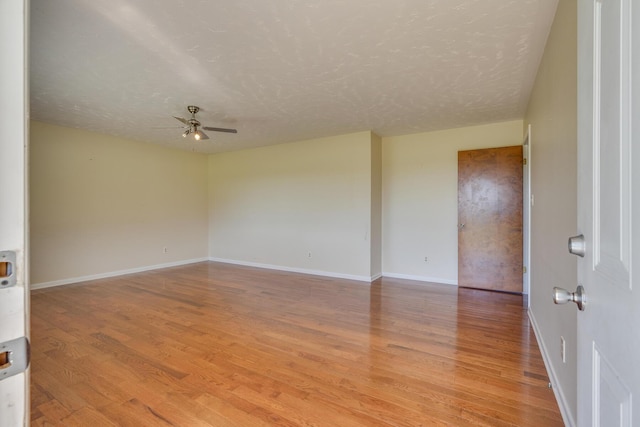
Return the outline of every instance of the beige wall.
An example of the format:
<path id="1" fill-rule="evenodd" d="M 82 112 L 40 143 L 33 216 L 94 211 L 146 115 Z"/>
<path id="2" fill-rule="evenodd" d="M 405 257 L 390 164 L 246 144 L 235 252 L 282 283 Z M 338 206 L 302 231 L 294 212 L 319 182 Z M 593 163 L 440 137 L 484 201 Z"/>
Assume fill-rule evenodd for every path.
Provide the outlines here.
<path id="1" fill-rule="evenodd" d="M 31 278 L 34 286 L 71 282 L 76 279 L 207 258 L 207 156 L 169 149 L 79 130 L 32 122 L 30 140 L 30 182 Z"/>
<path id="2" fill-rule="evenodd" d="M 371 137 L 371 273 L 371 277 L 376 278 L 382 275 L 382 138 L 372 132 Z"/>
<path id="3" fill-rule="evenodd" d="M 445 283 L 457 284 L 457 151 L 462 150 L 518 145 L 523 143 L 522 120 L 395 137 L 383 137 L 383 270 L 385 275 Z"/>
<path id="4" fill-rule="evenodd" d="M 212 259 L 298 271 L 315 272 L 368 281 L 371 276 L 372 136 L 371 131 L 213 155 L 209 156 L 209 200 L 210 206 L 209 251 Z"/>
<path id="5" fill-rule="evenodd" d="M 531 271 L 530 315 L 535 324 L 537 335 L 566 423 L 574 426 L 577 405 L 576 338 L 576 306 L 555 306 L 551 301 L 552 287 L 557 286 L 573 289 L 577 286 L 577 260 L 567 252 L 567 238 L 577 232 L 577 201 L 577 21 L 576 0 L 562 0 L 559 4 L 525 117 L 525 125 L 531 124 L 531 152 L 532 192 L 535 203 L 532 208 Z M 566 339 L 566 364 L 560 358 L 560 336 Z"/>

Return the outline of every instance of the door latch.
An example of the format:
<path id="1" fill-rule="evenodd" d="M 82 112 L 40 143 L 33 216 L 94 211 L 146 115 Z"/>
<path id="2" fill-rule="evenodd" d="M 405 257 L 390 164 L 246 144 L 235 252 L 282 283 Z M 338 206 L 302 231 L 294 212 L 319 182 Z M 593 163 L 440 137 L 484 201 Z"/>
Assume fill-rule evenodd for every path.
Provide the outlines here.
<path id="1" fill-rule="evenodd" d="M 0 343 L 0 381 L 20 373 L 26 370 L 29 364 L 30 358 L 30 345 L 27 337 L 21 337 L 16 339 Z"/>

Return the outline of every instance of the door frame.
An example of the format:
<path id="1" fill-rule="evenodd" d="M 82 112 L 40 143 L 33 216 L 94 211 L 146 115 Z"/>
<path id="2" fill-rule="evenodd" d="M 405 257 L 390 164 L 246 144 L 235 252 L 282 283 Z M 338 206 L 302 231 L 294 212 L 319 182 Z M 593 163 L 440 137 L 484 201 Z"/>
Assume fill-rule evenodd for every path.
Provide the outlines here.
<path id="1" fill-rule="evenodd" d="M 530 307 L 530 303 L 531 263 L 531 220 L 532 208 L 531 171 L 531 150 L 532 146 L 531 141 L 531 124 L 528 124 L 523 143 L 523 158 L 524 162 L 523 177 L 523 266 L 525 270 L 523 277 L 523 306 L 528 309 Z"/>
<path id="2" fill-rule="evenodd" d="M 5 255 L 12 265 L 9 281 L 0 288 L 0 342 L 5 346 L 4 351 L 13 351 L 12 357 L 24 362 L 28 360 L 27 346 L 22 337 L 29 337 L 28 232 L 28 186 L 27 173 L 28 143 L 28 40 L 29 0 L 0 0 L 0 58 L 2 65 L 0 69 L 0 124 L 0 182 L 4 183 L 2 190 L 3 202 L 0 212 L 0 251 L 11 251 L 11 256 Z M 2 373 L 7 375 L 0 382 L 0 425 L 11 427 L 29 425 L 29 370 L 12 372 L 5 368 Z M 16 339 L 21 343 L 19 347 L 11 347 Z"/>

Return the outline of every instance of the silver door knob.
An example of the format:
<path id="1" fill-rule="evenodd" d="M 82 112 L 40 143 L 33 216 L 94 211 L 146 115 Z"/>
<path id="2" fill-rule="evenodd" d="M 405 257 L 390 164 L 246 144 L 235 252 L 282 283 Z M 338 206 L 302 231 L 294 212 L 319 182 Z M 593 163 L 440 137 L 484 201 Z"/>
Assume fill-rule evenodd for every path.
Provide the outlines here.
<path id="1" fill-rule="evenodd" d="M 569 302 L 573 302 L 577 304 L 579 310 L 584 312 L 587 300 L 585 292 L 583 286 L 579 285 L 577 288 L 576 292 L 570 292 L 562 288 L 556 287 L 553 288 L 553 300 L 555 304 L 565 304 Z"/>
<path id="2" fill-rule="evenodd" d="M 584 235 L 580 235 L 571 237 L 568 240 L 568 247 L 569 253 L 582 257 L 584 257 L 586 253 L 586 245 Z"/>

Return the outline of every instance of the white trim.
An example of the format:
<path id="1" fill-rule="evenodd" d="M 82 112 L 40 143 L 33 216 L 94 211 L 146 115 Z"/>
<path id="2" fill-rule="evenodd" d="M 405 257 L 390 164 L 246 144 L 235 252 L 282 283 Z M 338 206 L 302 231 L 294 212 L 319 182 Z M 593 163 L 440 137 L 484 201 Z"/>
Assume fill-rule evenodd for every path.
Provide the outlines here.
<path id="1" fill-rule="evenodd" d="M 444 279 L 435 277 L 431 277 L 412 275 L 402 274 L 383 272 L 381 276 L 385 277 L 412 280 L 424 282 L 452 285 L 457 286 L 458 284 L 457 280 Z"/>
<path id="2" fill-rule="evenodd" d="M 378 273 L 378 274 L 372 276 L 371 278 L 371 282 L 372 282 L 383 277 L 383 274 L 382 273 Z"/>
<path id="3" fill-rule="evenodd" d="M 32 284 L 31 286 L 31 290 L 41 289 L 71 284 L 88 281 L 101 279 L 148 271 L 171 267 L 179 266 L 201 262 L 206 262 L 209 258 L 201 258 L 197 259 L 193 259 L 155 265 L 140 267 L 129 269 L 97 274 L 95 275 L 84 276 L 47 282 Z"/>
<path id="4" fill-rule="evenodd" d="M 532 167 L 531 163 L 532 157 L 532 146 L 531 133 L 532 125 L 528 124 L 523 143 L 523 155 L 527 163 L 524 167 L 523 180 L 523 264 L 527 271 L 523 275 L 523 295 L 530 295 L 531 275 L 531 226 L 532 222 L 531 218 L 532 212 L 531 198 L 532 190 Z M 530 299 L 527 298 L 526 307 L 529 308 Z"/>
<path id="5" fill-rule="evenodd" d="M 533 312 L 529 308 L 528 315 L 539 347 L 552 387 L 557 402 L 565 425 L 569 427 L 575 427 L 576 425 L 569 405 L 561 387 L 561 384 L 553 367 L 549 354 L 534 316 Z"/>
<path id="6" fill-rule="evenodd" d="M 0 229 L 0 250 L 12 250 L 15 254 L 12 277 L 16 280 L 15 285 L 3 286 L 0 299 L 0 343 L 25 336 L 29 338 L 29 304 L 28 283 L 29 251 L 28 224 L 29 194 L 28 190 L 29 108 L 29 78 L 28 74 L 29 42 L 29 0 L 0 0 L 0 57 L 2 64 L 0 75 L 0 156 L 0 180 L 3 184 Z M 0 425 L 22 426 L 29 424 L 29 369 L 10 377 L 4 377 L 0 384 Z"/>
<path id="7" fill-rule="evenodd" d="M 238 260 L 225 259 L 212 257 L 208 259 L 210 261 L 231 264 L 245 266 L 290 272 L 321 276 L 366 282 L 372 282 L 376 276 L 363 276 L 323 271 L 306 269 L 276 265 L 257 263 Z"/>

